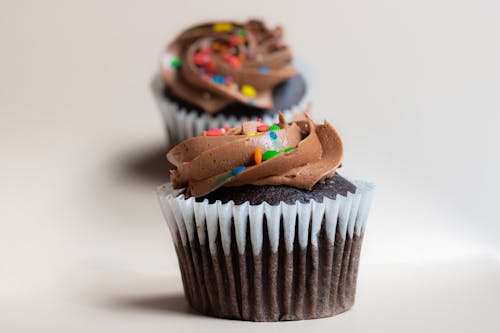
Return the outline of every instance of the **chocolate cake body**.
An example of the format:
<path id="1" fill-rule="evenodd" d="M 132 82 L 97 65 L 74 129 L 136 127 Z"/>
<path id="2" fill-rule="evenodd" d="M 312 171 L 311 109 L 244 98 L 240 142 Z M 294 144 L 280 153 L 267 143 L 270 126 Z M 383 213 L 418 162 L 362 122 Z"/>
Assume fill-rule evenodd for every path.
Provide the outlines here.
<path id="1" fill-rule="evenodd" d="M 340 175 L 336 174 L 332 177 L 318 182 L 310 191 L 289 186 L 267 185 L 258 186 L 254 185 L 247 185 L 235 187 L 223 187 L 216 190 L 203 197 L 197 197 L 196 201 L 200 202 L 207 198 L 209 203 L 214 203 L 219 199 L 222 203 L 226 203 L 231 200 L 238 205 L 247 202 L 251 205 L 257 205 L 266 202 L 271 205 L 277 205 L 281 202 L 288 204 L 293 204 L 297 201 L 301 203 L 305 203 L 314 200 L 318 202 L 323 202 L 323 198 L 327 197 L 334 200 L 337 195 L 345 196 L 349 193 L 355 193 L 356 186 Z"/>
<path id="2" fill-rule="evenodd" d="M 306 82 L 302 75 L 299 74 L 281 83 L 274 88 L 272 93 L 274 106 L 270 109 L 263 109 L 252 106 L 248 104 L 238 103 L 239 102 L 231 104 L 218 111 L 217 114 L 228 116 L 233 116 L 238 119 L 244 116 L 249 118 L 262 117 L 267 115 L 274 116 L 280 111 L 287 110 L 299 104 L 304 96 L 306 95 Z M 164 97 L 177 104 L 179 109 L 183 109 L 196 112 L 199 115 L 205 112 L 202 108 L 177 96 L 166 84 L 163 93 Z"/>
<path id="3" fill-rule="evenodd" d="M 209 244 L 201 244 L 197 236 L 186 245 L 182 245 L 181 234 L 177 233 L 176 249 L 180 266 L 185 295 L 190 305 L 201 313 L 222 318 L 256 321 L 276 321 L 310 319 L 328 317 L 348 311 L 354 305 L 360 253 L 363 237 L 359 235 L 342 237 L 340 230 L 336 230 L 335 243 L 330 242 L 326 234 L 326 221 L 322 220 L 317 246 L 310 244 L 302 249 L 297 236 L 293 244 L 293 248 L 290 252 L 285 246 L 283 223 L 281 226 L 278 251 L 274 251 L 270 245 L 267 222 L 264 218 L 262 251 L 254 253 L 251 245 L 249 224 L 247 228 L 247 240 L 244 254 L 239 253 L 235 242 L 231 243 L 230 253 L 224 252 L 220 230 L 215 240 L 215 251 L 211 250 Z M 230 230 L 232 238 L 236 232 L 233 225 Z M 297 224 L 295 230 L 295 234 L 299 233 Z"/>

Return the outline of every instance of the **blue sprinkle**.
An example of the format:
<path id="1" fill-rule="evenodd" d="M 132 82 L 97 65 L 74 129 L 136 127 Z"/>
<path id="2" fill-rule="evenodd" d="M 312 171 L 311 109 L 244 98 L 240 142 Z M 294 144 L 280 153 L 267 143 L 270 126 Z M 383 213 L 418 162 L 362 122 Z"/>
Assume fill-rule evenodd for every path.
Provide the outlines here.
<path id="1" fill-rule="evenodd" d="M 227 173 L 219 177 L 216 181 L 214 185 L 217 187 L 224 183 L 228 180 L 233 177 L 232 171 Z"/>
<path id="2" fill-rule="evenodd" d="M 237 175 L 246 169 L 246 167 L 244 166 L 240 166 L 238 167 L 237 167 L 232 170 L 232 174 L 236 176 Z"/>
<path id="3" fill-rule="evenodd" d="M 263 66 L 259 68 L 260 73 L 265 74 L 267 74 L 269 71 L 268 67 Z"/>
<path id="4" fill-rule="evenodd" d="M 225 82 L 225 80 L 223 76 L 215 75 L 216 76 L 212 76 L 214 77 L 212 78 L 214 82 L 220 84 L 224 84 Z"/>
<path id="5" fill-rule="evenodd" d="M 277 135 L 276 132 L 272 131 L 270 131 L 270 134 L 269 134 L 271 138 L 271 139 L 275 140 L 277 139 Z"/>

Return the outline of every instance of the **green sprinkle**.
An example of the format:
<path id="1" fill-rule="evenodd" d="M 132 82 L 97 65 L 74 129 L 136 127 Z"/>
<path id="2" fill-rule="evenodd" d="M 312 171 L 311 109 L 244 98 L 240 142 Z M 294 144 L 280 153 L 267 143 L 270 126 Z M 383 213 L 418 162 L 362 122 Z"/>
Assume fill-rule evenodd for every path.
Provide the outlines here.
<path id="1" fill-rule="evenodd" d="M 262 159 L 265 161 L 275 157 L 279 155 L 281 153 L 278 151 L 272 150 L 268 150 L 262 155 Z"/>
<path id="2" fill-rule="evenodd" d="M 178 57 L 174 57 L 171 61 L 171 66 L 175 68 L 180 68 L 181 66 L 181 61 Z"/>
<path id="3" fill-rule="evenodd" d="M 240 36 L 245 36 L 246 34 L 245 30 L 241 28 L 237 30 L 237 34 Z"/>
<path id="4" fill-rule="evenodd" d="M 272 130 L 280 130 L 281 128 L 277 125 L 273 125 L 269 127 L 270 132 Z"/>
<path id="5" fill-rule="evenodd" d="M 284 148 L 283 152 L 286 153 L 294 150 L 296 148 L 294 147 L 289 147 L 285 149 Z"/>

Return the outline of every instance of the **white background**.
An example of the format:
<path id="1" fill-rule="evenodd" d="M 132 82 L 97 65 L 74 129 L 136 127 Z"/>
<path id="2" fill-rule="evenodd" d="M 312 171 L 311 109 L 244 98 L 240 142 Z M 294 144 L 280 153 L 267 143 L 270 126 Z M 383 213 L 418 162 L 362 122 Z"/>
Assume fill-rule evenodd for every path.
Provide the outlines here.
<path id="1" fill-rule="evenodd" d="M 500 2 L 495 0 L 347 1 L 121 1 L 4 1 L 0 1 L 0 181 L 0 331 L 5 332 L 168 332 L 178 328 L 184 331 L 317 330 L 351 332 L 500 331 L 500 214 L 498 209 L 500 120 Z M 350 177 L 370 179 L 378 186 L 363 248 L 357 303 L 351 312 L 330 319 L 274 324 L 257 324 L 206 318 L 189 311 L 182 295 L 180 277 L 172 244 L 153 192 L 167 177 L 161 119 L 148 86 L 164 46 L 185 26 L 207 19 L 242 19 L 260 17 L 285 25 L 287 40 L 312 73 L 315 101 L 313 115 L 319 121 L 327 117 L 342 135 L 346 149 L 343 172 Z"/>

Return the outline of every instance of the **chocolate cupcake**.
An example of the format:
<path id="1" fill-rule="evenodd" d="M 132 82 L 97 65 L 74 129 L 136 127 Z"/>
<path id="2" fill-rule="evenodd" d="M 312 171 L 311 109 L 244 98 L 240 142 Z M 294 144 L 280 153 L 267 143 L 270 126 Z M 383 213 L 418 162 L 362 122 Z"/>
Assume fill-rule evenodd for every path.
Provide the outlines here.
<path id="1" fill-rule="evenodd" d="M 176 146 L 166 156 L 177 168 L 171 171 L 171 183 L 160 187 L 158 191 L 161 206 L 174 242 L 179 262 L 185 294 L 192 307 L 204 314 L 225 318 L 259 321 L 297 320 L 331 316 L 349 310 L 354 303 L 360 250 L 374 186 L 364 181 L 351 181 L 335 173 L 342 161 L 343 145 L 335 129 L 328 123 L 316 124 L 309 118 L 288 123 L 281 114 L 279 123 L 270 127 L 260 122 L 247 122 L 218 136 L 201 136 L 189 139 Z"/>
<path id="2" fill-rule="evenodd" d="M 244 23 L 224 22 L 200 24 L 184 31 L 167 47 L 160 65 L 160 74 L 153 81 L 153 90 L 164 119 L 169 146 L 189 138 L 201 134 L 205 130 L 220 128 L 224 126 L 234 127 L 245 121 L 261 119 L 268 124 L 277 121 L 278 111 L 282 111 L 288 121 L 303 114 L 309 102 L 309 90 L 304 74 L 300 72 L 292 61 L 292 54 L 290 49 L 282 40 L 283 31 L 281 27 L 270 29 L 262 22 L 255 19 Z"/>

